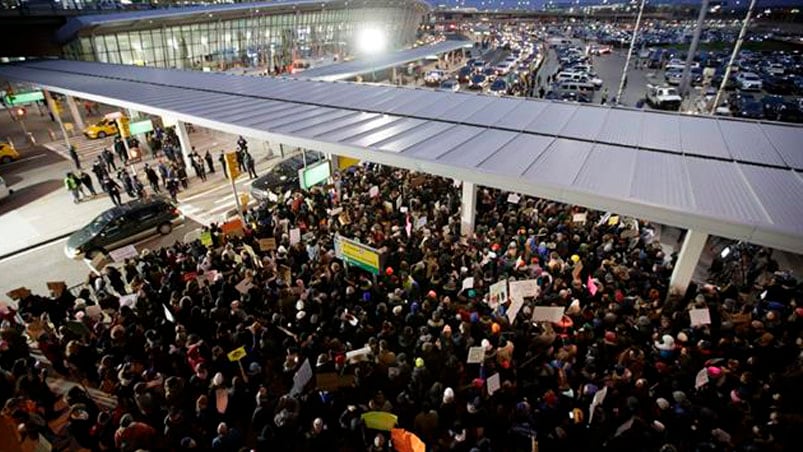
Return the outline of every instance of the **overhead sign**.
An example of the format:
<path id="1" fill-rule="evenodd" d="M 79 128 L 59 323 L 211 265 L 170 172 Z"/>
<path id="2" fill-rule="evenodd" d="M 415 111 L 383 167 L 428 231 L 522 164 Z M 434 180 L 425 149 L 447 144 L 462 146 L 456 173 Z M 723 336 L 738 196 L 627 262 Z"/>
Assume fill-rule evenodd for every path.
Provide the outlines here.
<path id="1" fill-rule="evenodd" d="M 44 95 L 42 91 L 32 91 L 30 92 L 17 93 L 13 95 L 6 95 L 4 101 L 7 106 L 16 106 L 29 104 L 44 100 Z"/>
<path id="2" fill-rule="evenodd" d="M 381 262 L 381 255 L 379 251 L 350 239 L 345 238 L 339 235 L 335 235 L 335 247 L 336 257 L 351 265 L 361 268 L 366 271 L 376 274 L 380 274 Z"/>
<path id="3" fill-rule="evenodd" d="M 299 169 L 299 179 L 300 189 L 307 190 L 313 186 L 327 180 L 331 175 L 331 168 L 329 160 L 326 160 L 318 164 Z"/>
<path id="4" fill-rule="evenodd" d="M 360 160 L 342 156 L 339 156 L 337 160 L 338 162 L 338 169 L 343 170 L 347 169 L 360 163 Z"/>
<path id="5" fill-rule="evenodd" d="M 147 119 L 142 121 L 134 122 L 129 124 L 129 130 L 131 135 L 138 135 L 153 131 L 153 124 L 151 119 Z"/>

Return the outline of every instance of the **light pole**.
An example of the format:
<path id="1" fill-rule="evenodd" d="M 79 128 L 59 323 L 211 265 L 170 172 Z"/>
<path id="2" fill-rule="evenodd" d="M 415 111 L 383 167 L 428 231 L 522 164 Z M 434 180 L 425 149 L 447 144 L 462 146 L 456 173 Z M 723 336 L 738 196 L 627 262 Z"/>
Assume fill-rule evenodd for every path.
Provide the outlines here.
<path id="1" fill-rule="evenodd" d="M 685 98 L 689 87 L 690 71 L 698 45 L 708 7 L 709 0 L 702 0 L 702 2 L 697 21 L 683 71 L 680 86 L 680 95 Z"/>
<path id="2" fill-rule="evenodd" d="M 711 114 L 715 113 L 730 76 L 732 67 L 737 56 L 741 48 L 747 29 L 753 11 L 757 0 L 751 0 L 749 7 L 744 20 L 733 51 L 725 71 L 724 75 L 713 104 L 711 108 Z"/>
<path id="3" fill-rule="evenodd" d="M 627 76 L 627 72 L 634 48 L 646 0 L 641 0 L 639 10 L 633 32 L 630 45 L 621 77 L 616 97 L 616 104 L 620 104 Z"/>

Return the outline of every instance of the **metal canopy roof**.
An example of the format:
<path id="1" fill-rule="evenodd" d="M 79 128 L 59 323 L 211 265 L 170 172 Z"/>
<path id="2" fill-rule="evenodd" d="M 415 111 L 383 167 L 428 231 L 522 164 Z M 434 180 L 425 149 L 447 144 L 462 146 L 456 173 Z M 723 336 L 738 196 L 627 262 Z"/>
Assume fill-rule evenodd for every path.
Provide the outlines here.
<path id="1" fill-rule="evenodd" d="M 435 44 L 402 50 L 373 58 L 368 57 L 351 61 L 323 66 L 306 70 L 293 75 L 294 78 L 302 78 L 314 80 L 329 81 L 345 80 L 356 76 L 399 66 L 466 47 L 473 47 L 473 42 L 466 40 L 447 40 Z"/>
<path id="2" fill-rule="evenodd" d="M 483 185 L 632 216 L 803 254 L 803 128 L 796 126 L 552 102 L 380 86 L 255 77 L 67 61 L 44 61 L 0 68 L 1 78 L 35 83 L 52 90 L 243 135 L 473 182 Z"/>
<path id="3" fill-rule="evenodd" d="M 348 5 L 348 0 L 272 0 L 268 1 L 228 4 L 171 7 L 142 10 L 136 10 L 114 13 L 80 15 L 71 19 L 56 32 L 56 40 L 63 43 L 68 41 L 81 31 L 88 29 L 98 29 L 106 27 L 125 27 L 144 21 L 184 20 L 217 14 L 255 13 L 261 11 L 266 14 L 274 11 L 291 9 L 296 7 L 306 9 L 315 8 L 320 9 L 330 5 L 335 6 Z M 368 6 L 377 0 L 351 0 L 352 5 Z M 405 0 L 418 4 L 427 9 L 431 9 L 431 5 L 424 0 Z"/>

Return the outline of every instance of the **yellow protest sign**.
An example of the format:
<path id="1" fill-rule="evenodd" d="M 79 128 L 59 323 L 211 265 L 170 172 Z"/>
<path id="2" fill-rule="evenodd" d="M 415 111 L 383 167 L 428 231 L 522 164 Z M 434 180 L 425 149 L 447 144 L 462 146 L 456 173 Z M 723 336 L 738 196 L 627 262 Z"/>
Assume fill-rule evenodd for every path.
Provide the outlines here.
<path id="1" fill-rule="evenodd" d="M 391 431 L 397 423 L 397 416 L 390 413 L 377 411 L 363 413 L 361 417 L 367 428 L 376 430 Z"/>
<path id="2" fill-rule="evenodd" d="M 240 174 L 238 161 L 236 152 L 229 152 L 225 154 L 226 168 L 228 176 L 232 179 L 236 179 Z"/>
<path id="3" fill-rule="evenodd" d="M 203 231 L 200 235 L 200 241 L 203 246 L 212 246 L 213 244 L 212 235 L 210 231 Z"/>
<path id="4" fill-rule="evenodd" d="M 339 156 L 337 160 L 338 160 L 338 169 L 340 170 L 344 170 L 360 163 L 360 159 L 348 158 L 350 157 Z"/>
<path id="5" fill-rule="evenodd" d="M 247 355 L 247 353 L 243 345 L 240 347 L 232 351 L 227 354 L 228 359 L 232 362 L 236 362 L 239 361 Z"/>

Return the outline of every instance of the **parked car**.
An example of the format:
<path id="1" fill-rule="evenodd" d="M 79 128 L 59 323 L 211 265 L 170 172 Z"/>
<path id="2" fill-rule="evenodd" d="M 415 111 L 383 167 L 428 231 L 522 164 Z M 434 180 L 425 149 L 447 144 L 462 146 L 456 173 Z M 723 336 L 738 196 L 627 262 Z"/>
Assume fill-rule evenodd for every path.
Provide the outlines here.
<path id="1" fill-rule="evenodd" d="M 675 111 L 679 109 L 682 101 L 682 98 L 676 88 L 667 86 L 662 86 L 647 84 L 646 101 L 653 108 L 664 110 L 668 110 Z"/>
<path id="2" fill-rule="evenodd" d="M 460 83 L 457 80 L 453 79 L 443 81 L 440 85 L 440 89 L 442 90 L 455 92 L 459 91 L 460 87 Z"/>
<path id="3" fill-rule="evenodd" d="M 295 155 L 279 163 L 270 170 L 264 175 L 258 178 L 252 183 L 250 192 L 252 197 L 260 201 L 268 199 L 271 193 L 277 197 L 288 190 L 298 188 L 299 186 L 298 171 L 304 167 L 305 159 L 307 166 L 316 163 L 324 159 L 324 155 L 316 151 L 304 151 L 305 155 Z"/>
<path id="4" fill-rule="evenodd" d="M 797 90 L 793 80 L 783 77 L 771 75 L 765 75 L 762 79 L 762 86 L 765 91 L 771 94 L 786 95 L 792 94 Z"/>
<path id="5" fill-rule="evenodd" d="M 507 93 L 508 89 L 508 85 L 506 81 L 500 78 L 495 80 L 491 85 L 489 91 L 494 94 L 498 95 L 502 95 Z"/>
<path id="6" fill-rule="evenodd" d="M 20 155 L 11 143 L 7 142 L 0 142 L 0 163 L 9 163 L 20 158 Z"/>
<path id="7" fill-rule="evenodd" d="M 485 75 L 481 74 L 476 74 L 470 79 L 468 88 L 470 89 L 479 90 L 484 89 L 488 84 L 488 79 Z"/>
<path id="8" fill-rule="evenodd" d="M 736 82 L 738 88 L 744 91 L 760 91 L 763 85 L 760 77 L 756 74 L 752 72 L 740 72 L 736 77 Z"/>
<path id="9" fill-rule="evenodd" d="M 763 105 L 759 102 L 755 101 L 750 101 L 748 102 L 743 102 L 735 113 L 735 116 L 744 118 L 757 119 L 762 119 L 765 117 Z"/>
<path id="10" fill-rule="evenodd" d="M 175 204 L 168 199 L 160 197 L 152 197 L 146 200 L 135 200 L 107 210 L 98 216 L 88 224 L 74 233 L 69 237 L 65 246 L 65 253 L 69 258 L 76 259 L 83 257 L 91 259 L 98 253 L 105 253 L 155 234 L 167 235 L 171 232 L 174 226 L 183 222 L 184 218 Z"/>
<path id="11" fill-rule="evenodd" d="M 463 66 L 458 72 L 457 77 L 460 82 L 467 83 L 470 79 L 474 71 L 472 67 L 468 66 Z"/>

